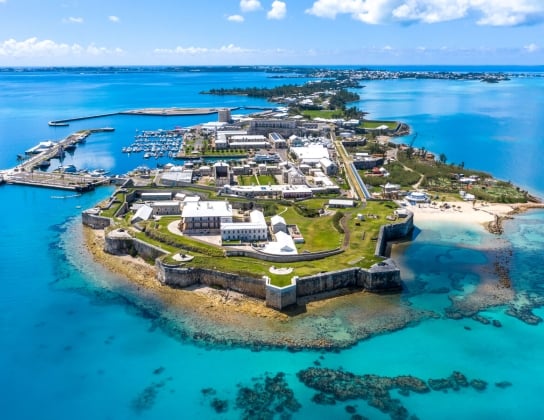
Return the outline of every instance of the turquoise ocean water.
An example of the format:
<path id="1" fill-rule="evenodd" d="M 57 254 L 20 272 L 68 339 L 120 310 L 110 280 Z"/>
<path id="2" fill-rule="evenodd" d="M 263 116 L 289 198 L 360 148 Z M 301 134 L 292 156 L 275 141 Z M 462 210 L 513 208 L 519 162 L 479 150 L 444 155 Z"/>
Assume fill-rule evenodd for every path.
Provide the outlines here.
<path id="1" fill-rule="evenodd" d="M 229 348 L 195 344 L 165 328 L 159 303 L 138 294 L 130 285 L 94 264 L 80 246 L 80 212 L 112 193 L 109 187 L 75 198 L 55 199 L 59 191 L 1 185 L 0 198 L 4 211 L 0 223 L 0 349 L 0 417 L 10 419 L 239 418 L 244 413 L 235 407 L 239 389 L 262 383 L 265 377 L 282 373 L 301 406 L 292 418 L 351 418 L 345 406 L 352 405 L 357 413 L 371 419 L 389 418 L 359 398 L 326 406 L 312 401 L 315 392 L 297 379 L 298 371 L 314 366 L 382 376 L 412 375 L 423 379 L 447 377 L 454 371 L 489 382 L 484 392 L 471 388 L 406 396 L 392 391 L 409 413 L 423 419 L 482 419 L 541 418 L 544 412 L 540 401 L 544 388 L 544 325 L 529 325 L 505 313 L 507 306 L 488 309 L 479 314 L 502 324 L 499 328 L 469 319 L 455 320 L 445 317 L 450 295 L 464 296 L 474 290 L 492 261 L 484 245 L 501 246 L 508 250 L 514 290 L 519 298 L 536 303 L 544 294 L 544 270 L 540 264 L 544 249 L 544 211 L 527 212 L 508 222 L 503 237 L 496 239 L 482 230 L 469 226 L 418 224 L 414 240 L 403 249 L 400 261 L 408 288 L 403 297 L 415 307 L 436 311 L 437 317 L 392 333 L 373 337 L 347 349 L 328 352 L 273 350 L 252 351 L 243 347 Z M 210 120 L 214 117 L 109 117 L 72 123 L 70 127 L 47 127 L 48 120 L 144 107 L 177 106 L 270 106 L 265 101 L 238 97 L 215 97 L 198 93 L 213 86 L 268 86 L 301 80 L 271 79 L 263 73 L 174 72 L 54 71 L 41 72 L 0 72 L 0 169 L 15 166 L 17 155 L 43 139 L 58 139 L 78 129 L 113 126 L 116 132 L 93 135 L 66 160 L 81 168 L 103 168 L 119 174 L 148 161 L 120 153 L 137 131 L 188 126 Z M 544 197 L 540 154 L 544 146 L 540 121 L 544 112 L 544 79 L 528 77 L 497 84 L 452 81 L 408 80 L 365 82 L 358 107 L 370 112 L 370 118 L 392 118 L 407 121 L 418 134 L 415 145 L 447 155 L 449 161 L 492 172 Z M 214 397 L 228 402 L 228 409 L 219 415 L 211 406 Z M 536 307 L 533 314 L 544 318 L 544 309 Z M 431 293 L 445 287 L 448 293 Z"/>

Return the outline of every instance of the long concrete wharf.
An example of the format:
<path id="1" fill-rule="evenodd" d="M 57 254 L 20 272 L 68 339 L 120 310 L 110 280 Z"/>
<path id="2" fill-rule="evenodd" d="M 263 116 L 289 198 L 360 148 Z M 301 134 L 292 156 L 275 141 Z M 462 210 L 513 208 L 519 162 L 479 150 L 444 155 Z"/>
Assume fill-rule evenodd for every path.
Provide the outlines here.
<path id="1" fill-rule="evenodd" d="M 11 184 L 31 186 L 57 189 L 77 192 L 81 193 L 94 190 L 97 186 L 109 184 L 111 180 L 107 177 L 102 176 L 98 177 L 93 177 L 87 174 L 78 174 L 60 173 L 56 172 L 52 173 L 36 171 L 28 172 L 21 171 L 16 173 L 8 174 L 5 179 L 7 184 Z"/>
<path id="2" fill-rule="evenodd" d="M 91 134 L 97 132 L 113 131 L 113 128 L 99 128 L 78 132 L 71 134 L 48 149 L 40 153 L 33 155 L 28 159 L 22 162 L 14 168 L 9 170 L 3 171 L 3 178 L 6 183 L 12 184 L 51 188 L 80 192 L 92 191 L 97 186 L 110 183 L 109 177 L 103 176 L 92 176 L 86 173 L 44 172 L 37 169 L 44 163 L 53 158 L 61 156 L 66 148 L 73 147 L 79 143 L 83 142 Z"/>

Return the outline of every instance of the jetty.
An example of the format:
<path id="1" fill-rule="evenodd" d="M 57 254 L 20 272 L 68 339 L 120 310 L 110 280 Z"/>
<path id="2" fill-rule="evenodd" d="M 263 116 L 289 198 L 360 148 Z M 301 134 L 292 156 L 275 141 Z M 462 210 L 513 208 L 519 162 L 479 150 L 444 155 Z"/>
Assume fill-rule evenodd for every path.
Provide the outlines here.
<path id="1" fill-rule="evenodd" d="M 58 189 L 79 192 L 85 192 L 93 190 L 98 186 L 110 183 L 110 178 L 101 174 L 77 173 L 69 173 L 64 171 L 52 172 L 43 172 L 38 169 L 49 166 L 50 159 L 61 157 L 64 155 L 64 151 L 75 148 L 78 144 L 84 142 L 91 133 L 115 131 L 109 127 L 78 131 L 70 135 L 58 142 L 41 142 L 38 147 L 31 148 L 25 153 L 31 157 L 22 162 L 14 168 L 3 171 L 3 180 L 8 184 L 32 186 Z"/>

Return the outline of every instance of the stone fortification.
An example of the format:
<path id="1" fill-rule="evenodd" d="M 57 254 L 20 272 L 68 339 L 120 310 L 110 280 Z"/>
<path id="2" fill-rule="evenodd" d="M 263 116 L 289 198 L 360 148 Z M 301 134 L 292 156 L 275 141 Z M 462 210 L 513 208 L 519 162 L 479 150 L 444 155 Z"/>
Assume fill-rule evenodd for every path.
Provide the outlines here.
<path id="1" fill-rule="evenodd" d="M 147 260 L 153 260 L 167 254 L 165 251 L 160 248 L 140 240 L 131 236 L 128 232 L 123 229 L 116 229 L 107 233 L 105 239 L 104 251 L 114 255 L 138 255 Z"/>
<path id="2" fill-rule="evenodd" d="M 293 277 L 291 281 L 291 285 L 283 287 L 278 287 L 272 284 L 269 278 L 266 278 L 266 294 L 265 301 L 268 306 L 280 310 L 293 305 L 297 304 L 297 277 Z"/>
<path id="3" fill-rule="evenodd" d="M 94 209 L 89 209 L 82 212 L 82 223 L 87 226 L 93 229 L 105 229 L 111 225 L 111 220 L 112 219 L 100 216 L 100 208 L 92 208 Z"/>
<path id="4" fill-rule="evenodd" d="M 283 287 L 274 286 L 268 278 L 256 278 L 218 271 L 213 269 L 186 267 L 181 264 L 167 264 L 160 257 L 167 253 L 163 250 L 133 237 L 123 229 L 112 230 L 106 234 L 104 250 L 109 253 L 118 255 L 123 254 L 140 255 L 146 259 L 155 259 L 158 280 L 165 285 L 182 288 L 200 284 L 213 287 L 220 287 L 226 290 L 233 290 L 255 298 L 264 299 L 268 306 L 280 310 L 297 303 L 297 299 L 342 289 L 357 288 L 374 292 L 395 291 L 402 289 L 400 270 L 393 260 L 385 258 L 388 241 L 396 240 L 406 237 L 413 228 L 413 214 L 410 213 L 404 222 L 382 226 L 376 247 L 376 254 L 385 259 L 367 269 L 358 267 L 322 273 L 301 278 L 293 277 L 290 285 Z M 83 223 L 91 227 L 99 225 L 110 219 L 97 217 L 93 212 L 85 211 L 82 216 Z M 314 259 L 313 255 L 307 255 L 308 259 Z M 305 257 L 303 253 L 296 257 Z"/>
<path id="5" fill-rule="evenodd" d="M 231 290 L 242 293 L 249 296 L 261 299 L 265 299 L 266 295 L 265 286 L 265 280 L 229 273 L 208 269 L 186 267 L 169 265 L 158 259 L 156 263 L 158 281 L 165 285 L 182 288 L 194 285 L 203 285 L 222 288 L 226 290 Z"/>
<path id="6" fill-rule="evenodd" d="M 386 257 L 387 251 L 387 245 L 389 241 L 398 240 L 406 237 L 410 234 L 413 229 L 413 213 L 409 211 L 405 221 L 398 223 L 385 225 L 381 226 L 378 237 L 375 252 L 376 256 Z"/>
<path id="7" fill-rule="evenodd" d="M 316 260 L 336 255 L 343 252 L 341 248 L 337 248 L 332 250 L 316 252 L 309 252 L 301 254 L 285 255 L 280 255 L 268 254 L 258 250 L 251 251 L 242 249 L 228 249 L 224 252 L 226 256 L 240 256 L 253 258 L 265 261 L 285 263 L 292 262 Z"/>
<path id="8" fill-rule="evenodd" d="M 321 273 L 296 279 L 297 297 L 303 297 L 322 293 L 338 289 L 354 287 L 358 286 L 359 268 L 352 268 L 343 270 Z"/>

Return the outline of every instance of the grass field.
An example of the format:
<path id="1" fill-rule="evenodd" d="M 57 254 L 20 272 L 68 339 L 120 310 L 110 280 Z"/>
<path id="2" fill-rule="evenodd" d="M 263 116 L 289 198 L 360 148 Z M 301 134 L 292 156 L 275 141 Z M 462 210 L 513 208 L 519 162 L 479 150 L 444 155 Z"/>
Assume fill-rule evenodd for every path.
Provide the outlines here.
<path id="1" fill-rule="evenodd" d="M 361 125 L 362 128 L 369 129 L 375 129 L 380 126 L 382 125 L 386 125 L 387 126 L 389 130 L 393 130 L 398 126 L 398 122 L 394 121 L 388 121 L 368 120 L 364 120 Z"/>
<path id="2" fill-rule="evenodd" d="M 342 117 L 342 112 L 338 110 L 306 110 L 302 112 L 302 115 L 306 117 L 311 119 L 318 118 L 323 118 L 327 119 L 340 118 Z"/>

